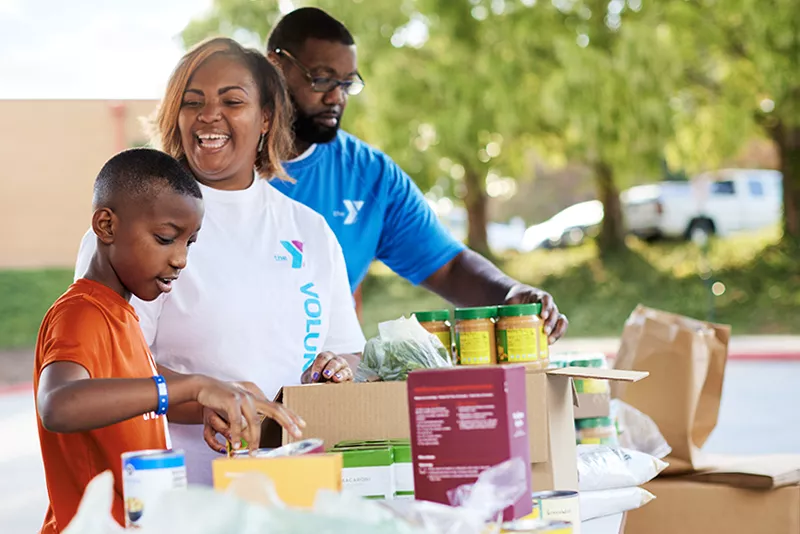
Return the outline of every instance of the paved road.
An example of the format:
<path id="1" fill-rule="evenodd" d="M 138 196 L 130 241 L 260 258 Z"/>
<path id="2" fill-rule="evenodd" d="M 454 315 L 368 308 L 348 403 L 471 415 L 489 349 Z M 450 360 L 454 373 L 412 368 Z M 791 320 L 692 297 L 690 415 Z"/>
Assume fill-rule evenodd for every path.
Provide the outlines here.
<path id="1" fill-rule="evenodd" d="M 800 453 L 800 417 L 795 409 L 800 403 L 800 362 L 749 362 L 731 362 L 728 367 L 719 424 L 704 450 L 719 453 Z M 32 400 L 29 391 L 0 396 L 0 426 L 6 437 L 0 444 L 0 534 L 24 534 L 36 532 L 41 523 L 47 500 L 39 454 Z"/>

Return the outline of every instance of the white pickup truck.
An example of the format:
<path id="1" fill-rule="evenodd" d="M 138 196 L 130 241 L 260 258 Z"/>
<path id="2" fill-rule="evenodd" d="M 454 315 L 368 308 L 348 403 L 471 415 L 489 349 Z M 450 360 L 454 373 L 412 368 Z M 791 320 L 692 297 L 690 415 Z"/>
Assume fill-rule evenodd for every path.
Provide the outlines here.
<path id="1" fill-rule="evenodd" d="M 623 215 L 626 227 L 629 232 L 646 239 L 662 237 L 694 239 L 704 239 L 713 234 L 724 236 L 732 232 L 759 229 L 778 223 L 782 214 L 782 175 L 779 171 L 752 169 L 723 169 L 699 175 L 688 182 L 661 182 L 656 184 L 637 186 L 622 192 L 621 197 Z"/>

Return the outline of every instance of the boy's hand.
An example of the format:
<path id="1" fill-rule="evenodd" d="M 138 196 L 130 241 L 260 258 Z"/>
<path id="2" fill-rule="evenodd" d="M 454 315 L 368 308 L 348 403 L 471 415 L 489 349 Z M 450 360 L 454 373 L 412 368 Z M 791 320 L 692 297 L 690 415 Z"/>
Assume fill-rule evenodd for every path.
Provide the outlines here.
<path id="1" fill-rule="evenodd" d="M 305 426 L 305 421 L 280 404 L 272 402 L 259 398 L 243 387 L 204 377 L 197 392 L 196 400 L 206 408 L 212 410 L 228 424 L 227 435 L 223 429 L 222 433 L 229 439 L 234 449 L 239 449 L 243 437 L 248 443 L 250 450 L 256 450 L 259 446 L 261 423 L 266 416 L 273 419 L 286 429 L 296 438 L 300 438 L 302 434 L 300 429 Z M 208 413 L 209 410 L 204 410 L 205 437 L 208 443 L 211 431 L 223 426 Z M 208 444 L 214 449 L 219 451 L 219 445 Z M 215 434 L 211 439 L 216 442 Z"/>

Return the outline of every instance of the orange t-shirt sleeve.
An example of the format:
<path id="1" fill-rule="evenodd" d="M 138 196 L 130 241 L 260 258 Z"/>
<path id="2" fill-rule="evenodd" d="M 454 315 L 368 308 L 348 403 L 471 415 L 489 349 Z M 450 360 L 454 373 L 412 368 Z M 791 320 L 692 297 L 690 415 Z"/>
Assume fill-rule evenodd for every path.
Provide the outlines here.
<path id="1" fill-rule="evenodd" d="M 107 370 L 112 334 L 103 313 L 95 304 L 84 298 L 71 300 L 52 315 L 46 327 L 46 333 L 42 341 L 42 357 L 37 370 L 38 374 L 48 365 L 54 362 L 74 362 L 84 367 L 92 378 L 109 376 Z"/>

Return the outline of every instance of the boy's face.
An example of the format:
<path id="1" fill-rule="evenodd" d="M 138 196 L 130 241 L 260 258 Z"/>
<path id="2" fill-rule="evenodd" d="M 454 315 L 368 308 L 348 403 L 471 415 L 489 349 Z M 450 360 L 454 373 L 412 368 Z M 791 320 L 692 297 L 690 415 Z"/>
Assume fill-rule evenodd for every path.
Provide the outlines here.
<path id="1" fill-rule="evenodd" d="M 162 293 L 169 292 L 182 269 L 186 266 L 188 249 L 196 240 L 202 222 L 204 207 L 201 199 L 165 190 L 157 195 L 154 201 L 124 206 L 111 214 L 112 231 L 110 236 L 100 236 L 101 241 L 108 245 L 108 260 L 121 283 L 127 291 L 143 301 L 152 301 Z"/>

